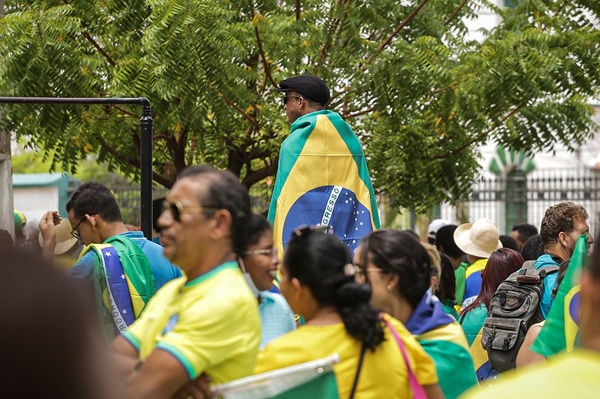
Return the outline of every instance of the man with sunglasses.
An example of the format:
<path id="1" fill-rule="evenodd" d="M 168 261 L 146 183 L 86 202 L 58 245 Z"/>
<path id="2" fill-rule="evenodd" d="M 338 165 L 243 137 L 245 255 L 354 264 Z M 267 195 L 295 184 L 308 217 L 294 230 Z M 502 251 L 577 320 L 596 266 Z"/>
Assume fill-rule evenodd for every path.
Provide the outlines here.
<path id="1" fill-rule="evenodd" d="M 285 113 L 291 125 L 290 135 L 282 142 L 278 162 L 278 168 L 268 218 L 273 225 L 275 246 L 282 251 L 295 228 L 300 225 L 331 225 L 335 234 L 352 249 L 356 248 L 361 238 L 379 226 L 376 200 L 361 143 L 350 127 L 338 113 L 325 109 L 331 98 L 329 87 L 318 77 L 311 75 L 301 75 L 282 80 L 275 90 L 282 92 Z"/>
<path id="2" fill-rule="evenodd" d="M 71 235 L 87 246 L 75 265 L 67 271 L 68 275 L 81 281 L 94 296 L 100 316 L 105 337 L 110 340 L 120 331 L 124 330 L 141 313 L 150 297 L 167 282 L 181 276 L 182 272 L 163 256 L 161 246 L 146 239 L 141 231 L 129 231 L 123 222 L 119 206 L 110 189 L 99 182 L 84 182 L 74 191 L 66 206 L 72 228 Z M 56 244 L 55 229 L 40 227 L 45 247 L 49 244 L 51 254 Z M 47 226 L 61 222 L 58 212 L 48 212 L 45 216 Z"/>
<path id="3" fill-rule="evenodd" d="M 188 398 L 195 397 L 197 385 L 206 375 L 215 383 L 222 383 L 247 376 L 252 373 L 261 337 L 259 313 L 256 298 L 252 293 L 236 260 L 236 254 L 247 250 L 248 223 L 251 215 L 249 194 L 247 190 L 232 173 L 201 165 L 184 169 L 164 201 L 163 212 L 158 221 L 165 256 L 181 268 L 186 276 L 166 284 L 152 299 L 140 318 L 112 343 L 117 367 L 126 378 L 125 397 Z"/>

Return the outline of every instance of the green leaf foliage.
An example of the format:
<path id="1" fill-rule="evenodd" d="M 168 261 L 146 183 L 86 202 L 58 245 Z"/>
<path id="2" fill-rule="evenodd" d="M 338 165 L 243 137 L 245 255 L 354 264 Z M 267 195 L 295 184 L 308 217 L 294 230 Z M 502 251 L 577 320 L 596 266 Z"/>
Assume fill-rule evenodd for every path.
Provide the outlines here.
<path id="1" fill-rule="evenodd" d="M 279 80 L 305 72 L 321 76 L 333 90 L 329 107 L 345 116 L 363 141 L 376 189 L 392 198 L 394 205 L 426 210 L 443 200 L 453 202 L 465 197 L 479 170 L 477 147 L 488 140 L 529 154 L 562 144 L 573 150 L 590 138 L 594 129 L 588 100 L 598 97 L 600 84 L 600 34 L 592 22 L 600 17 L 597 0 L 514 0 L 515 8 L 495 8 L 501 22 L 480 42 L 469 40 L 465 20 L 475 16 L 484 2 L 453 0 L 318 0 L 291 1 L 283 0 L 137 0 L 27 1 L 5 0 L 5 14 L 0 23 L 0 96 L 115 97 L 147 97 L 152 103 L 154 124 L 154 180 L 169 188 L 186 165 L 205 162 L 235 172 L 247 186 L 269 196 L 267 181 L 276 172 L 279 146 L 290 130 L 275 88 Z M 53 168 L 75 172 L 78 162 L 93 152 L 99 160 L 135 178 L 139 176 L 140 109 L 133 106 L 13 106 L 2 106 L 3 128 L 13 131 L 31 147 L 44 148 Z"/>

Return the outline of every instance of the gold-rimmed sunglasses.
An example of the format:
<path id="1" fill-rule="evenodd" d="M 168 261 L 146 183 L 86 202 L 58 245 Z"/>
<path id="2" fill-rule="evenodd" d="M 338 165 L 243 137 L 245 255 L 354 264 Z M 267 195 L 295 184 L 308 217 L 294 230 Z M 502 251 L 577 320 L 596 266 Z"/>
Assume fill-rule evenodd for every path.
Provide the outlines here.
<path id="1" fill-rule="evenodd" d="M 179 202 L 173 202 L 163 201 L 162 205 L 163 207 L 163 212 L 169 210 L 173 218 L 176 222 L 181 222 L 181 215 L 187 213 L 212 213 L 222 208 L 210 207 L 204 207 L 200 206 L 194 207 L 185 207 Z"/>

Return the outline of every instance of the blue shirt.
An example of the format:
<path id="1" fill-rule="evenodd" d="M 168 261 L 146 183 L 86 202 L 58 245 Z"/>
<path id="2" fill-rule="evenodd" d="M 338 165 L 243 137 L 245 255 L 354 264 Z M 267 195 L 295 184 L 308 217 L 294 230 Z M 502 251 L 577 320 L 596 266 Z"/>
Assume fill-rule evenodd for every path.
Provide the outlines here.
<path id="1" fill-rule="evenodd" d="M 543 281 L 543 290 L 542 295 L 540 301 L 540 306 L 541 312 L 544 318 L 547 318 L 550 308 L 552 304 L 552 292 L 555 287 L 558 273 L 554 272 L 546 276 Z M 544 254 L 537 259 L 534 267 L 536 270 L 546 266 L 559 266 L 550 255 Z"/>
<path id="2" fill-rule="evenodd" d="M 157 290 L 169 281 L 182 276 L 181 270 L 175 266 L 163 256 L 163 248 L 159 245 L 146 239 L 141 231 L 128 231 L 121 234 L 136 243 L 142 250 L 147 257 L 154 276 Z M 90 282 L 93 280 L 94 258 L 97 256 L 95 251 L 88 251 L 83 257 L 79 259 L 75 265 L 67 271 L 67 275 Z"/>
<path id="3" fill-rule="evenodd" d="M 259 307 L 262 333 L 261 338 L 260 349 L 262 349 L 271 341 L 280 336 L 296 329 L 293 313 L 282 295 L 266 291 L 259 291 L 259 298 L 260 302 Z"/>

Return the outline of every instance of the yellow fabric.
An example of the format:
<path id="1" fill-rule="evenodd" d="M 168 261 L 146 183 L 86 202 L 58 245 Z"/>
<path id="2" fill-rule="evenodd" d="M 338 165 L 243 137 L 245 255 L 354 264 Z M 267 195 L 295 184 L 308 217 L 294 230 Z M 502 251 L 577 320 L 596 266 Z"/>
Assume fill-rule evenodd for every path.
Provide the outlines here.
<path id="1" fill-rule="evenodd" d="M 475 367 L 475 370 L 477 370 L 485 363 L 489 360 L 487 351 L 483 348 L 482 344 L 482 340 L 483 326 L 478 333 L 475 339 L 472 343 L 469 349 L 473 359 Z"/>
<path id="2" fill-rule="evenodd" d="M 211 377 L 213 383 L 222 383 L 250 375 L 254 367 L 260 341 L 260 320 L 256 297 L 251 292 L 241 272 L 236 265 L 228 267 L 226 263 L 218 268 L 186 284 L 185 277 L 174 280 L 162 287 L 150 301 L 141 317 L 123 335 L 137 348 L 141 360 L 146 359 L 155 348 L 166 350 L 179 360 L 187 370 L 190 380 L 205 372 Z"/>
<path id="3" fill-rule="evenodd" d="M 54 255 L 53 260 L 54 265 L 61 269 L 62 270 L 66 271 L 72 267 L 73 266 L 74 266 L 77 261 L 76 257 L 70 254 L 62 254 L 60 255 Z"/>
<path id="4" fill-rule="evenodd" d="M 146 305 L 143 298 L 138 292 L 134 285 L 131 283 L 130 279 L 126 277 L 126 281 L 128 285 L 129 290 L 133 309 L 134 310 L 135 318 L 139 318 Z"/>
<path id="5" fill-rule="evenodd" d="M 272 341 L 259 354 L 255 370 L 256 374 L 329 356 L 335 353 L 339 354 L 340 360 L 334 367 L 340 398 L 348 398 L 356 372 L 361 347 L 360 342 L 354 339 L 346 333 L 343 322 L 331 325 L 323 326 L 305 325 Z M 356 397 L 361 399 L 376 398 L 412 398 L 405 363 L 395 339 L 386 328 L 384 343 L 373 352 L 367 350 L 364 360 L 357 388 Z M 408 331 L 399 321 L 387 316 L 404 343 L 415 375 L 422 385 L 436 384 L 438 380 L 434 363 Z"/>
<path id="6" fill-rule="evenodd" d="M 284 251 L 282 239 L 284 222 L 290 207 L 303 195 L 307 192 L 307 187 L 336 186 L 347 188 L 352 190 L 360 203 L 367 207 L 370 212 L 377 212 L 377 209 L 371 209 L 371 192 L 361 177 L 359 168 L 354 157 L 362 157 L 362 153 L 351 153 L 346 143 L 336 127 L 327 115 L 316 115 L 316 125 L 302 149 L 300 155 L 289 172 L 288 178 L 284 182 L 277 200 L 277 209 L 273 223 L 273 230 L 274 244 L 278 249 L 280 254 Z M 371 230 L 377 230 L 374 217 L 371 217 Z"/>
<path id="7" fill-rule="evenodd" d="M 481 272 L 485 267 L 487 263 L 488 259 L 479 259 L 477 260 L 467 267 L 465 275 L 465 279 L 468 279 L 469 276 L 476 272 Z"/>
<path id="8" fill-rule="evenodd" d="M 502 374 L 494 384 L 487 389 L 473 389 L 467 392 L 461 399 L 493 399 L 526 398 L 561 399 L 567 398 L 586 399 L 598 398 L 600 391 L 600 353 L 580 349 L 569 353 L 560 354 L 543 363 L 537 363 L 531 366 Z"/>

